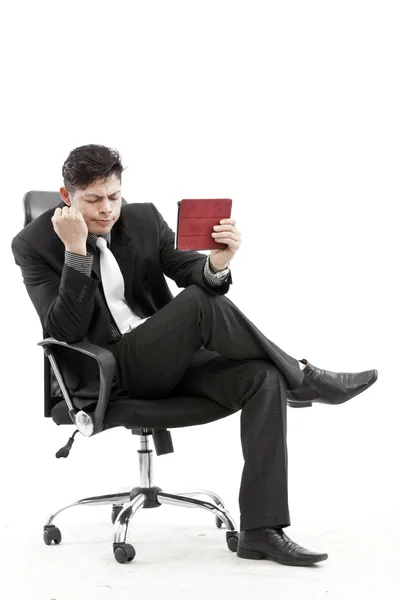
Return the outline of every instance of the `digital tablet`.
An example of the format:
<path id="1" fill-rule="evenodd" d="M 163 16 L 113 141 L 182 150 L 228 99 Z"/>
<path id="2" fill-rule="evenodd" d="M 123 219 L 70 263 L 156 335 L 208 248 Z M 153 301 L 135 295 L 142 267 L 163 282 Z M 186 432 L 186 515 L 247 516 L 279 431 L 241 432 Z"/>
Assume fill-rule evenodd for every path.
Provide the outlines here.
<path id="1" fill-rule="evenodd" d="M 222 248 L 226 247 L 226 244 L 217 242 L 211 235 L 214 231 L 213 226 L 220 224 L 220 220 L 230 218 L 232 207 L 232 199 L 222 198 L 216 199 L 183 199 L 178 201 L 177 220 L 177 225 L 175 235 L 175 249 L 182 250 L 205 250 Z"/>

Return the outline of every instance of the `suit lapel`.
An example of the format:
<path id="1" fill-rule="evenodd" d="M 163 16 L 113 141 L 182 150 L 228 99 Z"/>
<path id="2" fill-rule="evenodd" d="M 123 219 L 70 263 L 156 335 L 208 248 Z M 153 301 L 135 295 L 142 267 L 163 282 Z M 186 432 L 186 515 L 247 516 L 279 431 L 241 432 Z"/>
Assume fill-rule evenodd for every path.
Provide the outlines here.
<path id="1" fill-rule="evenodd" d="M 130 306 L 137 305 L 134 303 L 133 292 L 133 286 L 135 262 L 137 251 L 132 238 L 128 232 L 124 229 L 119 219 L 111 231 L 111 241 L 110 248 L 117 261 L 124 279 L 125 289 L 125 298 Z"/>
<path id="2" fill-rule="evenodd" d="M 99 254 L 96 252 L 94 252 L 92 266 L 92 270 L 96 275 L 99 280 L 101 280 L 100 267 L 100 263 Z"/>

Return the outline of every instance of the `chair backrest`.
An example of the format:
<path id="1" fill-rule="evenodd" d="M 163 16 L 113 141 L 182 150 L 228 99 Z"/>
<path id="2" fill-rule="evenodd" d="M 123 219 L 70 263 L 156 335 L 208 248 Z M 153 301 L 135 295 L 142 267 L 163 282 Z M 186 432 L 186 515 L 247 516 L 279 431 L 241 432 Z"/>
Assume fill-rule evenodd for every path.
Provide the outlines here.
<path id="1" fill-rule="evenodd" d="M 24 227 L 46 211 L 52 208 L 56 208 L 61 201 L 60 192 L 42 191 L 33 190 L 26 193 L 23 198 L 24 223 Z M 51 410 L 59 401 L 63 399 L 62 393 L 57 380 L 48 359 L 44 354 L 44 417 L 51 417 Z M 122 204 L 127 204 L 126 200 L 122 197 Z M 46 337 L 46 332 L 42 331 L 43 338 Z"/>

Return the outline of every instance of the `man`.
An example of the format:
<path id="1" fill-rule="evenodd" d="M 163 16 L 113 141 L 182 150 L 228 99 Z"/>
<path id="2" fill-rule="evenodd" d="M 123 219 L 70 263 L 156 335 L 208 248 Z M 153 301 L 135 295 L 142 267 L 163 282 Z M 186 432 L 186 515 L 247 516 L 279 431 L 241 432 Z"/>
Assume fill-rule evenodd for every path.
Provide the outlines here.
<path id="1" fill-rule="evenodd" d="M 241 410 L 241 438 L 244 466 L 239 495 L 240 531 L 237 555 L 243 558 L 267 558 L 287 565 L 308 565 L 327 559 L 327 554 L 310 551 L 291 541 L 282 529 L 290 525 L 287 491 L 286 419 L 287 402 L 294 407 L 311 406 L 312 402 L 339 404 L 366 390 L 378 379 L 376 369 L 359 373 L 336 373 L 317 368 L 304 359 L 297 362 L 264 336 L 226 296 L 232 279 L 229 265 L 241 245 L 241 236 L 233 218 L 216 223 L 212 236 L 226 246 L 210 251 L 210 256 L 194 251 L 174 250 L 174 234 L 153 203 L 121 204 L 121 175 L 123 170 L 119 153 L 104 146 L 88 145 L 73 149 L 62 167 L 64 185 L 60 190 L 62 201 L 58 207 L 42 214 L 22 230 L 11 242 L 15 261 L 21 268 L 25 285 L 47 335 L 72 343 L 86 338 L 93 343 L 111 350 L 116 359 L 118 374 L 113 392 L 122 389 L 133 397 L 152 398 L 170 395 L 204 396 L 233 410 Z M 183 291 L 173 298 L 164 276 L 170 277 Z M 76 381 L 74 394 L 79 397 L 80 382 Z"/>

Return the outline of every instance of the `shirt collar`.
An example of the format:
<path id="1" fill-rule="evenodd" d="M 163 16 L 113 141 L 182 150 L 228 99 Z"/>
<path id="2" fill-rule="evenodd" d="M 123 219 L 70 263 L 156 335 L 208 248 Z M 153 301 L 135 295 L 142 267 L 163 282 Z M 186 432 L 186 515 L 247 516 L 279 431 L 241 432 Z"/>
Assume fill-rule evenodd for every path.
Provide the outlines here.
<path id="1" fill-rule="evenodd" d="M 97 238 L 99 237 L 103 237 L 106 241 L 108 245 L 109 248 L 110 247 L 111 235 L 110 231 L 109 233 L 97 235 L 89 232 L 87 238 L 87 243 L 91 245 L 94 249 L 98 250 L 97 243 Z"/>

